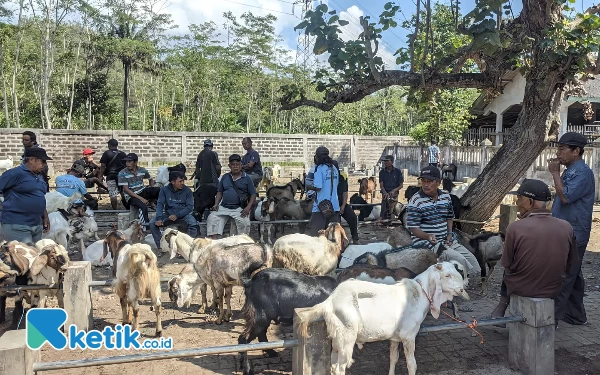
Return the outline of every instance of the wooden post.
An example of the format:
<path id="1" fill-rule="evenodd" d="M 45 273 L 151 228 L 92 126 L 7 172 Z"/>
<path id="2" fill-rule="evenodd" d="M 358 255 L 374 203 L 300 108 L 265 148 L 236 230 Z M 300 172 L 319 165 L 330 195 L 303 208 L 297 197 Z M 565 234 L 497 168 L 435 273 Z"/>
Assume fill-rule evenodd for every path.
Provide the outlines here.
<path id="1" fill-rule="evenodd" d="M 89 284 L 92 280 L 91 262 L 87 261 L 76 261 L 71 262 L 64 276 L 63 284 L 64 300 L 64 308 L 67 313 L 67 320 L 65 324 L 65 330 L 66 332 L 71 324 L 76 326 L 78 330 L 82 330 L 87 331 L 93 327 L 93 314 L 91 294 Z"/>
<path id="2" fill-rule="evenodd" d="M 292 373 L 295 375 L 329 375 L 331 368 L 331 342 L 327 336 L 326 326 L 324 320 L 310 322 L 308 326 L 308 337 L 304 338 L 299 335 L 298 328 L 299 323 L 306 320 L 306 316 L 305 311 L 310 308 L 297 308 L 294 313 L 294 336 L 298 338 L 298 346 L 293 348 L 292 363 Z"/>
<path id="3" fill-rule="evenodd" d="M 517 216 L 518 210 L 516 205 L 511 205 L 501 204 L 500 209 L 500 213 L 499 232 L 505 233 L 507 226 L 511 223 L 516 220 Z"/>
<path id="4" fill-rule="evenodd" d="M 26 343 L 26 329 L 20 330 L 10 330 L 5 332 L 0 338 L 0 374 L 19 375 L 33 375 L 33 363 L 40 362 L 41 355 L 41 351 L 29 349 Z"/>
<path id="5" fill-rule="evenodd" d="M 532 375 L 539 375 L 554 374 L 555 360 L 554 349 L 555 331 L 554 300 L 546 298 L 530 298 L 512 295 L 510 301 L 510 314 L 524 316 L 525 321 L 520 323 L 512 323 L 508 324 L 509 332 L 509 363 L 522 373 Z"/>

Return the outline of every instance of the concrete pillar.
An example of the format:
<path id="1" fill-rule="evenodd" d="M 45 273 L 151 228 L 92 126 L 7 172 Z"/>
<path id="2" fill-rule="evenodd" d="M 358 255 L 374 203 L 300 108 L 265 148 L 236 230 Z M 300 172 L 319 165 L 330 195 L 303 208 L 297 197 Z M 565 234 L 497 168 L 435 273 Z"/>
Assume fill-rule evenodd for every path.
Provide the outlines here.
<path id="1" fill-rule="evenodd" d="M 186 134 L 182 134 L 181 137 L 181 157 L 180 159 L 182 163 L 184 163 L 188 160 L 187 157 L 187 138 Z"/>
<path id="2" fill-rule="evenodd" d="M 324 320 L 310 322 L 308 326 L 308 337 L 305 338 L 299 335 L 298 328 L 299 323 L 307 320 L 305 312 L 309 308 L 297 308 L 294 313 L 294 336 L 298 338 L 298 346 L 293 348 L 292 363 L 292 373 L 295 375 L 329 375 L 331 364 L 331 342 L 327 336 L 326 326 Z"/>
<path id="3" fill-rule="evenodd" d="M 496 113 L 496 126 L 495 130 L 496 134 L 495 141 L 495 146 L 500 146 L 498 145 L 502 144 L 503 139 L 503 133 L 502 135 L 503 129 L 503 114 L 501 113 Z"/>
<path id="4" fill-rule="evenodd" d="M 501 204 L 500 209 L 500 213 L 499 232 L 505 233 L 508 225 L 516 220 L 517 216 L 518 210 L 516 205 L 511 205 Z"/>
<path id="5" fill-rule="evenodd" d="M 508 351 L 510 365 L 518 368 L 521 373 L 531 375 L 541 375 L 554 374 L 555 361 L 554 350 L 555 331 L 554 300 L 545 298 L 530 298 L 512 295 L 510 301 L 510 315 L 519 315 L 525 318 L 525 322 L 509 324 L 509 344 Z"/>
<path id="6" fill-rule="evenodd" d="M 26 330 L 10 330 L 5 332 L 0 338 L 0 374 L 15 375 L 33 375 L 33 363 L 41 362 L 41 351 L 29 349 L 26 344 Z"/>
<path id="7" fill-rule="evenodd" d="M 129 223 L 131 222 L 130 216 L 131 212 L 127 213 L 119 213 L 117 214 L 118 222 L 118 230 L 125 230 L 129 227 Z"/>
<path id="8" fill-rule="evenodd" d="M 561 124 L 560 131 L 559 129 L 558 139 L 564 134 L 567 132 L 568 122 L 568 107 L 566 108 L 561 108 L 560 116 Z"/>
<path id="9" fill-rule="evenodd" d="M 93 326 L 93 314 L 91 294 L 89 284 L 92 280 L 91 262 L 87 261 L 70 262 L 70 265 L 65 273 L 63 282 L 64 300 L 64 308 L 68 315 L 65 325 L 66 332 L 71 324 L 76 326 L 78 330 L 89 331 Z"/>

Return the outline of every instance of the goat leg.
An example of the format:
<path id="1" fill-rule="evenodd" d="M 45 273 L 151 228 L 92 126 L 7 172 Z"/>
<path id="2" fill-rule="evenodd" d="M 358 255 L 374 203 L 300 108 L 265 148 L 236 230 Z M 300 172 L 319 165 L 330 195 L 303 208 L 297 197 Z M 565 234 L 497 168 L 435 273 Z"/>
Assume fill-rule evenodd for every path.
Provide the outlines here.
<path id="1" fill-rule="evenodd" d="M 411 375 L 416 375 L 417 364 L 414 355 L 415 347 L 415 343 L 414 339 L 410 340 L 402 340 L 406 360 L 407 364 L 408 374 Z M 390 369 L 390 374 L 393 375 L 394 373 L 392 369 Z"/>
<path id="2" fill-rule="evenodd" d="M 395 341 L 390 341 L 390 360 L 389 375 L 395 375 L 395 367 L 398 361 L 399 355 L 399 343 Z"/>
<path id="3" fill-rule="evenodd" d="M 1 296 L 0 297 L 0 323 L 6 322 L 5 321 L 5 316 L 6 304 L 6 300 L 7 296 L 5 294 Z M 3 293 L 5 292 L 0 292 Z"/>
<path id="4" fill-rule="evenodd" d="M 268 326 L 258 333 L 258 338 L 259 342 L 268 342 L 267 336 L 267 332 Z M 278 356 L 278 354 L 275 350 L 271 349 L 269 349 L 264 351 L 265 355 L 270 358 L 273 358 Z"/>
<path id="5" fill-rule="evenodd" d="M 128 303 L 125 297 L 124 296 L 119 298 L 121 306 L 122 311 L 122 315 L 123 325 L 128 324 L 130 323 L 128 311 Z"/>
<path id="6" fill-rule="evenodd" d="M 207 295 L 207 286 L 206 284 L 202 284 L 200 288 L 201 290 L 201 296 L 202 298 L 200 307 L 198 310 L 198 314 L 205 314 L 207 306 L 208 306 L 207 298 L 206 293 Z"/>
<path id="7" fill-rule="evenodd" d="M 217 293 L 219 300 L 218 302 L 219 306 L 219 315 L 215 323 L 218 325 L 222 324 L 224 315 L 224 305 L 223 307 L 224 299 L 224 289 L 220 284 L 217 288 Z"/>
<path id="8" fill-rule="evenodd" d="M 132 301 L 131 305 L 133 310 L 133 321 L 132 330 L 138 330 L 139 326 L 139 304 L 137 298 L 136 300 Z"/>
<path id="9" fill-rule="evenodd" d="M 232 290 L 232 286 L 229 286 L 225 288 L 225 296 L 224 296 L 227 307 L 227 311 L 224 317 L 225 321 L 229 322 L 232 316 L 231 302 Z"/>
<path id="10" fill-rule="evenodd" d="M 23 301 L 17 297 L 16 297 L 14 310 L 13 311 L 12 322 L 10 328 L 11 330 L 15 330 L 19 328 L 19 321 L 24 314 L 24 312 Z M 21 321 L 21 325 L 25 322 Z M 23 327 L 20 328 L 24 328 L 24 325 Z"/>
<path id="11" fill-rule="evenodd" d="M 157 337 L 161 337 L 163 328 L 162 329 L 161 310 L 161 305 L 160 300 L 156 301 L 155 302 L 155 308 L 154 308 L 156 316 L 157 322 L 157 324 L 155 336 Z"/>

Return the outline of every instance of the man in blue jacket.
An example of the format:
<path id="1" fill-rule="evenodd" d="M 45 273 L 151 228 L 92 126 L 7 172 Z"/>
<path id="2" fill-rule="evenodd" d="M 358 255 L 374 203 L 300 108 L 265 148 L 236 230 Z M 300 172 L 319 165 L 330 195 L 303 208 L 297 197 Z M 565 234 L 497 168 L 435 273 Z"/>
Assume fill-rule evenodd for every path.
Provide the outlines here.
<path id="1" fill-rule="evenodd" d="M 187 223 L 188 229 L 188 234 L 193 238 L 197 236 L 199 232 L 199 226 L 197 221 L 191 214 L 194 208 L 193 193 L 191 189 L 185 185 L 185 175 L 179 171 L 172 171 L 169 175 L 169 184 L 161 188 L 158 199 L 156 211 L 156 216 L 150 220 L 149 227 L 156 245 L 160 250 L 160 244 L 161 234 L 160 227 L 166 227 L 173 224 L 179 220 L 183 220 Z M 168 249 L 161 249 L 164 251 Z"/>

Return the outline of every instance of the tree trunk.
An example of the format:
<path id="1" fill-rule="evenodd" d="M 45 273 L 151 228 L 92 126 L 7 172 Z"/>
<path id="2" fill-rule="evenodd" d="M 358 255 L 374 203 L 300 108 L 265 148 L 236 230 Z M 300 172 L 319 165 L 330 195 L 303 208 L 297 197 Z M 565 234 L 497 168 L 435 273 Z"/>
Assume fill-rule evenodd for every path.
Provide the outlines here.
<path id="1" fill-rule="evenodd" d="M 72 115 L 74 96 L 74 88 L 77 71 L 77 67 L 80 53 L 81 41 L 81 39 L 79 39 L 76 55 L 76 57 L 71 86 L 71 90 L 69 109 L 67 120 L 67 129 L 72 129 Z"/>
<path id="2" fill-rule="evenodd" d="M 14 116 L 14 121 L 17 128 L 20 128 L 20 122 L 19 103 L 17 94 L 16 89 L 16 79 L 18 68 L 18 64 L 21 44 L 23 32 L 22 29 L 22 15 L 24 4 L 24 0 L 19 0 L 19 12 L 17 24 L 18 31 L 17 36 L 17 44 L 16 46 L 14 63 L 12 79 L 12 91 L 11 89 L 12 96 Z"/>
<path id="3" fill-rule="evenodd" d="M 123 98 L 123 120 L 124 130 L 128 130 L 128 120 L 129 98 L 129 89 L 128 84 L 130 71 L 131 67 L 131 63 L 127 61 L 123 61 L 124 71 L 124 75 Z"/>
<path id="4" fill-rule="evenodd" d="M 51 21 L 50 15 L 52 10 L 47 6 L 46 11 L 43 39 L 42 37 L 43 55 L 42 78 L 41 99 L 43 118 L 46 129 L 52 129 L 52 124 L 50 114 L 49 88 L 51 72 L 52 71 L 51 64 L 52 64 L 51 57 L 53 45 L 52 40 L 50 35 Z"/>
<path id="5" fill-rule="evenodd" d="M 6 84 L 6 77 L 4 71 L 3 59 L 4 55 L 4 44 L 0 42 L 0 71 L 2 76 L 3 92 L 3 104 L 6 124 L 6 128 L 11 128 L 10 121 L 8 105 L 7 89 Z"/>

